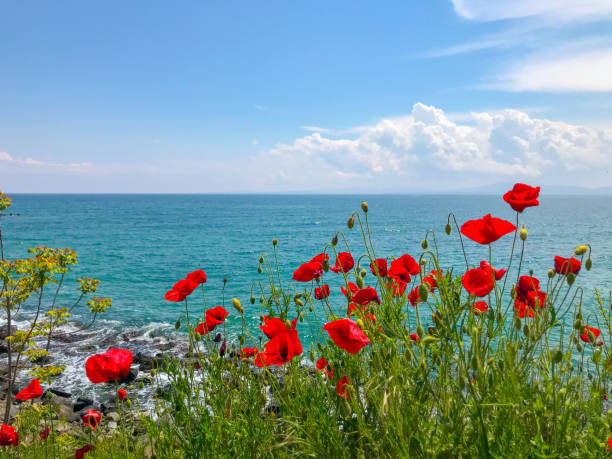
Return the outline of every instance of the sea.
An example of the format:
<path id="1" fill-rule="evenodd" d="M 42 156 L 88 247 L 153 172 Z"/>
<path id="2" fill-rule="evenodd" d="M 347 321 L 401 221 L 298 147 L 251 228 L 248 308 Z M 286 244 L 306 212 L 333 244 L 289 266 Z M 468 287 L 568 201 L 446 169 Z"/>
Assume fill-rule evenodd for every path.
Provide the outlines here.
<path id="1" fill-rule="evenodd" d="M 99 399 L 103 395 L 85 378 L 84 363 L 88 355 L 115 347 L 126 347 L 135 352 L 156 353 L 184 344 L 186 335 L 184 304 L 165 301 L 163 294 L 188 273 L 200 268 L 206 272 L 205 294 L 207 307 L 224 304 L 230 313 L 225 331 L 229 342 L 242 332 L 242 321 L 230 305 L 233 296 L 241 300 L 248 323 L 255 332 L 261 312 L 259 302 L 250 303 L 251 291 L 258 301 L 260 282 L 266 285 L 267 277 L 257 272 L 258 260 L 262 255 L 274 262 L 273 239 L 277 238 L 276 254 L 282 286 L 286 289 L 301 289 L 291 278 L 294 270 L 320 252 L 340 230 L 356 259 L 367 252 L 358 222 L 350 231 L 345 222 L 357 210 L 365 224 L 361 203 L 368 202 L 368 222 L 376 257 L 398 257 L 406 252 L 417 258 L 427 231 L 430 249 L 437 243 L 440 266 L 459 274 L 466 268 L 454 218 L 458 224 L 489 214 L 516 223 L 516 213 L 497 195 L 252 195 L 13 194 L 13 204 L 0 219 L 6 259 L 27 257 L 27 249 L 41 245 L 76 250 L 79 262 L 65 278 L 56 306 L 71 306 L 78 296 L 76 278 L 87 276 L 100 280 L 97 296 L 112 297 L 112 307 L 85 330 L 91 319 L 85 300 L 72 311 L 75 324 L 63 325 L 62 336 L 79 335 L 77 340 L 54 341 L 56 362 L 66 366 L 65 372 L 52 385 L 72 393 Z M 612 196 L 577 196 L 547 195 L 543 189 L 538 207 L 529 208 L 519 215 L 519 224 L 528 230 L 522 269 L 525 275 L 532 270 L 544 286 L 555 255 L 570 257 L 577 245 L 591 245 L 593 265 L 591 271 L 581 270 L 574 287 L 582 287 L 585 316 L 595 324 L 597 316 L 593 292 L 597 287 L 607 299 L 612 288 Z M 507 267 L 513 239 L 509 234 L 492 245 L 492 258 L 495 268 Z M 342 277 L 331 272 L 323 275 L 332 290 L 331 302 L 341 310 L 347 304 L 339 289 Z M 464 238 L 464 246 L 470 265 L 489 258 L 488 248 Z M 204 306 L 199 290 L 188 299 L 192 323 L 203 315 Z M 309 349 L 310 327 L 297 325 L 304 348 Z M 21 312 L 16 322 L 24 327 L 32 311 L 31 301 Z M 50 285 L 42 304 L 49 305 L 53 298 L 55 285 Z M 453 231 L 448 237 L 443 230 L 452 212 Z M 510 281 L 517 278 L 518 250 L 512 266 Z M 365 283 L 376 285 L 370 274 Z M 174 330 L 179 318 L 182 326 Z M 341 234 L 339 248 L 345 243 Z"/>

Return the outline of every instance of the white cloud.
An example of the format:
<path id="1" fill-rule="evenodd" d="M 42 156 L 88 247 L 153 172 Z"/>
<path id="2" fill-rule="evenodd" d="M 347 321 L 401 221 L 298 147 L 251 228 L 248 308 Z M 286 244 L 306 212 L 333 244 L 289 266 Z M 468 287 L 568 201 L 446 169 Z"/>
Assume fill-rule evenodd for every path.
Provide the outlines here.
<path id="1" fill-rule="evenodd" d="M 14 169 L 33 169 L 42 170 L 42 171 L 51 169 L 58 170 L 69 173 L 82 172 L 92 167 L 91 163 L 83 162 L 72 162 L 68 163 L 56 162 L 46 163 L 42 161 L 28 157 L 24 158 L 14 158 L 6 152 L 0 152 L 0 165 L 4 164 L 4 167 L 10 167 Z"/>
<path id="2" fill-rule="evenodd" d="M 466 19 L 478 21 L 491 21 L 522 18 L 538 17 L 567 22 L 577 22 L 599 20 L 612 16 L 612 2 L 608 0 L 452 0 L 455 12 Z"/>

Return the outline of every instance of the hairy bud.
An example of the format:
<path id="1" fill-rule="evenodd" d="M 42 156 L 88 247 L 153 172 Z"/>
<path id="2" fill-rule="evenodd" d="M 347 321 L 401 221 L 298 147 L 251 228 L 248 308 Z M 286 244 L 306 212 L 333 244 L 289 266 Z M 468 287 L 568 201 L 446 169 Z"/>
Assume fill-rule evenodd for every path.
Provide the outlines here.
<path id="1" fill-rule="evenodd" d="M 278 244 L 278 240 L 277 238 L 273 238 L 272 242 L 273 246 L 276 246 Z"/>
<path id="2" fill-rule="evenodd" d="M 352 229 L 355 223 L 353 216 L 351 216 L 347 221 L 347 227 L 350 229 Z"/>
<path id="3" fill-rule="evenodd" d="M 338 243 L 338 236 L 336 235 L 332 238 L 331 243 L 331 245 L 335 247 Z"/>
<path id="4" fill-rule="evenodd" d="M 519 232 L 519 236 L 522 241 L 524 241 L 527 239 L 528 235 L 528 233 L 524 226 L 523 226 Z"/>
<path id="5" fill-rule="evenodd" d="M 548 278 L 552 279 L 555 275 L 555 271 L 553 269 L 549 269 L 548 272 Z"/>
<path id="6" fill-rule="evenodd" d="M 570 272 L 571 273 L 568 273 L 566 280 L 567 280 L 567 284 L 570 286 L 574 283 L 575 279 L 575 274 Z"/>
<path id="7" fill-rule="evenodd" d="M 575 250 L 575 254 L 579 256 L 585 254 L 588 250 L 588 246 L 584 245 L 579 245 Z"/>
<path id="8" fill-rule="evenodd" d="M 367 202 L 363 201 L 361 204 L 361 207 L 364 213 L 367 213 L 369 208 Z"/>
<path id="9" fill-rule="evenodd" d="M 357 287 L 360 289 L 364 288 L 364 281 L 362 277 L 360 276 L 356 276 L 356 279 L 355 277 Z"/>
<path id="10" fill-rule="evenodd" d="M 419 297 L 422 301 L 426 302 L 428 297 L 429 291 L 429 284 L 426 282 L 424 282 L 419 285 L 418 291 Z"/>
<path id="11" fill-rule="evenodd" d="M 590 257 L 586 260 L 585 267 L 587 271 L 591 269 L 592 267 L 592 260 Z"/>
<path id="12" fill-rule="evenodd" d="M 451 233 L 452 227 L 450 223 L 447 223 L 445 226 L 445 231 L 447 235 L 450 235 Z"/>
<path id="13" fill-rule="evenodd" d="M 422 249 L 425 250 L 428 248 L 428 243 L 427 239 L 424 239 L 421 244 Z"/>
<path id="14" fill-rule="evenodd" d="M 233 298 L 232 303 L 233 307 L 242 315 L 244 312 L 244 310 L 242 306 L 241 307 L 241 303 L 237 298 Z"/>

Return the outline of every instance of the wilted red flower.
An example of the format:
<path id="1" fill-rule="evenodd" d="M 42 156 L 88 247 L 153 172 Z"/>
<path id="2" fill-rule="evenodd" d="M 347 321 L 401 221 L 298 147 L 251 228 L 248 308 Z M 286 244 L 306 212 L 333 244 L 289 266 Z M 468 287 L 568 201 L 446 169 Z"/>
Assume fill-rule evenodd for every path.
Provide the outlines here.
<path id="1" fill-rule="evenodd" d="M 349 271 L 354 267 L 354 260 L 351 254 L 347 252 L 340 252 L 337 256 L 334 266 L 331 266 L 329 269 L 336 273 L 341 272 L 347 273 Z"/>
<path id="2" fill-rule="evenodd" d="M 50 435 L 50 428 L 48 425 L 44 430 L 40 432 L 40 439 L 44 440 L 45 439 Z"/>
<path id="3" fill-rule="evenodd" d="M 481 218 L 467 221 L 463 224 L 460 230 L 462 234 L 480 244 L 489 244 L 497 240 L 503 236 L 516 230 L 516 226 L 510 222 L 502 219 L 492 217 L 488 214 Z"/>
<path id="4" fill-rule="evenodd" d="M 94 430 L 96 430 L 101 421 L 101 413 L 95 410 L 87 410 L 85 414 L 82 419 L 84 424 L 85 425 L 90 427 Z"/>
<path id="5" fill-rule="evenodd" d="M 132 352 L 128 350 L 111 348 L 106 352 L 102 354 L 96 354 L 88 358 L 85 365 L 88 378 L 95 384 L 105 382 L 116 381 L 127 376 L 129 372 L 132 361 Z"/>
<path id="6" fill-rule="evenodd" d="M 320 300 L 322 300 L 326 298 L 330 295 L 330 289 L 328 284 L 325 284 L 325 285 L 315 288 L 314 292 L 315 298 L 315 299 Z"/>
<path id="7" fill-rule="evenodd" d="M 127 391 L 124 389 L 119 389 L 117 393 L 117 395 L 120 400 L 124 400 L 127 396 Z"/>
<path id="8" fill-rule="evenodd" d="M 242 358 L 249 358 L 255 356 L 258 352 L 258 348 L 248 348 L 246 347 L 241 349 Z"/>
<path id="9" fill-rule="evenodd" d="M 292 279 L 301 282 L 307 282 L 311 281 L 316 278 L 320 277 L 323 273 L 323 269 L 321 263 L 317 261 L 313 261 L 302 264 L 294 273 Z"/>
<path id="10" fill-rule="evenodd" d="M 420 342 L 420 336 L 415 333 L 410 334 L 410 340 L 417 342 Z"/>
<path id="11" fill-rule="evenodd" d="M 75 451 L 75 459 L 83 459 L 86 452 L 92 451 L 96 449 L 94 445 L 86 445 L 81 448 Z"/>
<path id="12" fill-rule="evenodd" d="M 576 275 L 578 274 L 581 268 L 581 264 L 580 261 L 573 257 L 569 259 L 558 256 L 554 256 L 554 268 L 555 272 L 559 274 L 566 275 L 570 273 L 570 272 Z"/>
<path id="13" fill-rule="evenodd" d="M 352 354 L 357 354 L 359 350 L 370 343 L 369 339 L 353 320 L 346 318 L 326 323 L 323 328 L 327 331 L 331 338 L 338 347 Z"/>
<path id="14" fill-rule="evenodd" d="M 408 295 L 408 299 L 410 303 L 413 307 L 416 307 L 418 303 L 422 302 L 421 301 L 418 290 L 418 287 L 415 287 Z"/>
<path id="15" fill-rule="evenodd" d="M 493 290 L 494 286 L 493 279 L 490 271 L 479 268 L 467 270 L 461 279 L 463 287 L 472 295 L 479 297 L 483 297 L 489 294 Z"/>
<path id="16" fill-rule="evenodd" d="M 302 347 L 296 330 L 297 318 L 292 321 L 292 328 L 287 328 L 286 324 L 277 318 L 268 319 L 264 317 L 265 324 L 260 327 L 270 339 L 266 344 L 264 351 L 258 353 L 255 359 L 255 364 L 260 367 L 272 365 L 280 366 L 286 363 L 296 356 L 302 354 Z"/>
<path id="17" fill-rule="evenodd" d="M 387 275 L 392 278 L 402 282 L 409 283 L 411 280 L 411 275 L 416 275 L 420 273 L 420 268 L 418 264 L 412 256 L 405 254 L 400 257 L 392 261 L 390 265 L 390 269 L 388 270 Z"/>
<path id="18" fill-rule="evenodd" d="M 328 364 L 327 360 L 323 357 L 320 357 L 316 362 L 316 369 L 319 371 L 321 371 L 326 368 Z"/>
<path id="19" fill-rule="evenodd" d="M 333 368 L 329 367 L 329 369 L 325 369 L 324 371 L 327 375 L 327 376 L 330 381 L 333 380 Z"/>
<path id="20" fill-rule="evenodd" d="M 497 281 L 501 280 L 506 272 L 506 270 L 502 268 L 497 270 L 490 265 L 487 261 L 484 260 L 480 262 L 480 268 L 486 271 L 489 267 L 493 273 L 494 276 L 496 281 Z"/>
<path id="21" fill-rule="evenodd" d="M 474 314 L 478 315 L 487 311 L 489 307 L 487 303 L 484 301 L 478 301 L 473 304 Z"/>
<path id="22" fill-rule="evenodd" d="M 165 299 L 169 301 L 179 302 L 184 300 L 188 296 L 197 288 L 198 284 L 192 280 L 188 279 L 182 279 L 177 282 L 172 288 L 172 289 L 165 294 Z"/>
<path id="23" fill-rule="evenodd" d="M 28 386 L 21 390 L 15 397 L 16 400 L 23 400 L 23 401 L 31 399 L 40 397 L 43 393 L 43 391 L 41 387 L 38 379 L 33 379 Z"/>
<path id="24" fill-rule="evenodd" d="M 352 301 L 363 306 L 364 306 L 372 302 L 380 303 L 376 290 L 372 287 L 366 287 L 355 292 L 354 292 L 351 298 L 351 302 Z"/>
<path id="25" fill-rule="evenodd" d="M 525 208 L 539 205 L 539 201 L 536 199 L 539 197 L 540 187 L 532 187 L 528 185 L 520 183 L 516 183 L 511 190 L 504 194 L 503 198 L 512 208 L 514 210 L 521 213 Z"/>
<path id="26" fill-rule="evenodd" d="M 14 427 L 4 424 L 0 428 L 0 446 L 17 446 L 19 442 L 19 436 Z"/>
<path id="27" fill-rule="evenodd" d="M 323 252 L 313 257 L 310 261 L 311 262 L 317 262 L 322 264 L 324 260 L 329 260 L 329 256 L 328 254 Z"/>
<path id="28" fill-rule="evenodd" d="M 377 275 L 376 269 L 378 269 L 378 275 L 381 277 L 386 277 L 387 275 L 387 260 L 383 258 L 379 258 L 375 260 L 375 263 L 370 263 L 370 269 L 373 275 Z"/>
<path id="29" fill-rule="evenodd" d="M 199 285 L 205 283 L 207 279 L 205 272 L 201 269 L 200 269 L 190 273 L 186 276 L 186 280 L 190 280 Z"/>
<path id="30" fill-rule="evenodd" d="M 336 388 L 338 396 L 342 397 L 348 400 L 349 400 L 349 394 L 347 386 L 348 385 L 350 384 L 349 379 L 345 376 L 338 381 Z"/>
<path id="31" fill-rule="evenodd" d="M 342 293 L 348 298 L 352 296 L 352 294 L 358 290 L 358 288 L 356 284 L 352 282 L 348 282 L 348 292 L 342 285 L 340 288 Z"/>
<path id="32" fill-rule="evenodd" d="M 585 331 L 580 337 L 581 340 L 586 343 L 590 343 L 589 336 L 588 337 L 589 332 L 592 332 L 596 340 L 602 332 L 599 329 L 587 326 Z"/>

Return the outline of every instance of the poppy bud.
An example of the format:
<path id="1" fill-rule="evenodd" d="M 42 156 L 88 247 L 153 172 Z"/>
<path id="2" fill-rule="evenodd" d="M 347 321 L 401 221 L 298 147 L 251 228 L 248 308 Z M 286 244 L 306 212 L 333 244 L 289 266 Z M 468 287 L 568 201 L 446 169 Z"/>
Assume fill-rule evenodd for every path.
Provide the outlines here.
<path id="1" fill-rule="evenodd" d="M 428 335 L 423 338 L 422 342 L 425 346 L 426 345 L 440 340 L 434 336 Z"/>
<path id="2" fill-rule="evenodd" d="M 297 306 L 302 307 L 304 306 L 304 302 L 300 299 L 296 299 L 295 302 Z"/>
<path id="3" fill-rule="evenodd" d="M 416 330 L 418 336 L 423 336 L 424 332 L 424 327 L 423 329 L 422 325 L 419 325 Z"/>
<path id="4" fill-rule="evenodd" d="M 273 246 L 276 246 L 278 244 L 278 240 L 277 238 L 273 238 L 272 242 Z"/>
<path id="5" fill-rule="evenodd" d="M 292 326 L 291 322 L 287 319 L 286 318 L 285 323 L 288 329 L 291 329 L 292 327 Z"/>
<path id="6" fill-rule="evenodd" d="M 151 376 L 155 376 L 156 372 L 156 371 L 154 368 L 150 370 L 150 372 Z"/>
<path id="7" fill-rule="evenodd" d="M 524 324 L 523 329 L 523 333 L 526 335 L 524 336 L 529 336 L 529 333 L 530 329 L 528 324 Z"/>
<path id="8" fill-rule="evenodd" d="M 347 221 L 347 227 L 350 229 L 352 229 L 354 225 L 355 222 L 353 216 L 351 216 Z"/>
<path id="9" fill-rule="evenodd" d="M 363 201 L 361 204 L 361 207 L 364 213 L 367 213 L 368 211 L 368 206 L 367 202 Z"/>
<path id="10" fill-rule="evenodd" d="M 127 399 L 126 401 L 126 405 L 129 407 L 131 407 L 132 403 L 130 399 Z M 144 388 L 144 383 L 143 386 Z"/>
<path id="11" fill-rule="evenodd" d="M 575 274 L 570 272 L 571 273 L 568 273 L 566 280 L 567 280 L 567 284 L 570 286 L 574 283 L 575 279 Z"/>
<path id="12" fill-rule="evenodd" d="M 303 311 L 302 313 L 300 310 L 299 315 L 298 313 L 300 323 L 302 323 L 304 319 Z"/>
<path id="13" fill-rule="evenodd" d="M 263 256 L 262 255 L 259 259 L 259 263 L 262 264 L 263 264 L 264 260 Z"/>
<path id="14" fill-rule="evenodd" d="M 323 260 L 322 265 L 322 269 L 323 267 L 324 272 L 328 272 L 330 267 L 329 262 L 328 260 Z"/>
<path id="15" fill-rule="evenodd" d="M 361 277 L 363 278 L 367 275 L 367 271 L 364 269 L 362 269 L 360 275 L 361 273 Z"/>
<path id="16" fill-rule="evenodd" d="M 356 279 L 356 284 L 359 289 L 363 289 L 364 287 L 364 281 L 362 277 L 360 276 L 356 276 L 355 281 Z"/>
<path id="17" fill-rule="evenodd" d="M 427 239 L 424 239 L 421 244 L 422 249 L 425 250 L 428 248 L 428 243 Z"/>
<path id="18" fill-rule="evenodd" d="M 314 362 L 315 360 L 315 354 L 313 349 L 311 349 L 310 352 L 309 356 L 311 361 Z"/>
<path id="19" fill-rule="evenodd" d="M 515 285 L 513 285 L 510 291 L 510 295 L 512 299 L 515 299 L 516 295 L 516 289 Z"/>
<path id="20" fill-rule="evenodd" d="M 263 295 L 261 295 L 260 298 L 260 303 L 264 303 L 265 299 Z"/>
<path id="21" fill-rule="evenodd" d="M 592 267 L 592 260 L 590 257 L 586 260 L 585 265 L 586 270 L 590 270 Z"/>
<path id="22" fill-rule="evenodd" d="M 419 285 L 418 292 L 419 296 L 422 301 L 427 301 L 427 299 L 429 292 L 429 284 L 426 282 L 424 282 Z"/>
<path id="23" fill-rule="evenodd" d="M 219 343 L 221 341 L 222 337 L 221 333 L 217 333 L 214 338 L 213 340 L 215 343 Z"/>
<path id="24" fill-rule="evenodd" d="M 552 279 L 555 275 L 555 271 L 553 269 L 549 269 L 548 272 L 548 278 Z"/>
<path id="25" fill-rule="evenodd" d="M 445 231 L 447 235 L 450 235 L 451 233 L 452 228 L 450 223 L 447 223 L 445 226 Z"/>
<path id="26" fill-rule="evenodd" d="M 361 329 L 363 329 L 365 327 L 364 323 L 362 319 L 358 319 L 357 322 L 358 327 Z"/>
<path id="27" fill-rule="evenodd" d="M 582 320 L 583 318 L 582 312 L 580 310 L 576 315 L 576 319 Z"/>
<path id="28" fill-rule="evenodd" d="M 336 246 L 338 243 L 338 237 L 336 234 L 331 240 L 331 244 L 332 246 Z"/>
<path id="29" fill-rule="evenodd" d="M 198 342 L 200 341 L 201 337 L 201 335 L 197 331 L 193 333 L 195 341 Z"/>
<path id="30" fill-rule="evenodd" d="M 527 239 L 528 233 L 524 226 L 523 226 L 519 232 L 519 236 L 522 241 L 524 241 Z"/>
<path id="31" fill-rule="evenodd" d="M 242 306 L 241 307 L 241 303 L 237 298 L 233 298 L 232 303 L 233 307 L 241 314 L 243 314 L 244 310 Z"/>
<path id="32" fill-rule="evenodd" d="M 553 351 L 552 355 L 552 359 L 554 363 L 560 363 L 563 357 L 563 352 L 559 349 L 557 349 Z"/>
<path id="33" fill-rule="evenodd" d="M 225 355 L 226 347 L 226 342 L 225 339 L 220 347 L 219 352 L 219 356 L 222 357 Z"/>
<path id="34" fill-rule="evenodd" d="M 514 325 L 516 330 L 520 330 L 522 326 L 522 323 L 519 317 L 516 317 L 514 321 Z"/>
<path id="35" fill-rule="evenodd" d="M 579 245 L 575 250 L 575 254 L 578 255 L 582 255 L 586 253 L 588 249 L 588 246 L 584 245 Z"/>
<path id="36" fill-rule="evenodd" d="M 258 267 L 257 271 L 260 275 L 263 271 L 261 266 L 258 266 Z"/>
<path id="37" fill-rule="evenodd" d="M 579 330 L 581 329 L 583 324 L 582 323 L 581 319 L 576 319 L 574 322 L 574 329 Z"/>
<path id="38" fill-rule="evenodd" d="M 595 343 L 596 338 L 594 334 L 591 330 L 589 330 L 587 336 L 590 343 L 593 344 Z"/>
<path id="39" fill-rule="evenodd" d="M 587 330 L 585 325 L 583 324 L 581 324 L 580 331 L 579 329 L 580 335 L 584 335 L 585 334 Z"/>
<path id="40" fill-rule="evenodd" d="M 576 348 L 578 352 L 582 352 L 583 351 L 583 347 L 579 342 L 576 346 Z"/>
<path id="41" fill-rule="evenodd" d="M 175 325 L 175 329 L 177 330 L 179 329 L 181 325 L 180 318 L 176 321 Z"/>
<path id="42" fill-rule="evenodd" d="M 255 304 L 255 298 L 252 294 L 250 298 L 250 303 L 253 304 Z"/>
<path id="43" fill-rule="evenodd" d="M 429 335 L 435 335 L 436 333 L 436 327 L 432 326 L 428 326 L 428 331 Z M 432 315 L 432 318 L 435 322 L 435 315 L 436 314 Z"/>
<path id="44" fill-rule="evenodd" d="M 144 388 L 144 382 L 141 381 L 139 384 L 139 388 L 142 389 Z"/>
<path id="45" fill-rule="evenodd" d="M 578 342 L 578 339 L 576 335 L 573 332 L 571 335 L 571 342 L 575 344 L 579 343 Z"/>

